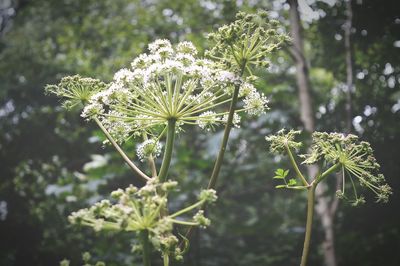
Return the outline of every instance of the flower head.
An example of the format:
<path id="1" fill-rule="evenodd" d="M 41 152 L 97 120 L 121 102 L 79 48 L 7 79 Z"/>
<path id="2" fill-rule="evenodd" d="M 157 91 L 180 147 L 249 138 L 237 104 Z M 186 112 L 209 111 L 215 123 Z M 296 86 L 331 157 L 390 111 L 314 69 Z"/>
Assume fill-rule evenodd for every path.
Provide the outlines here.
<path id="1" fill-rule="evenodd" d="M 137 155 L 141 161 L 142 161 L 150 156 L 158 157 L 161 153 L 161 145 L 157 140 L 153 139 L 148 139 L 138 146 L 137 151 Z"/>
<path id="2" fill-rule="evenodd" d="M 103 200 L 88 208 L 73 212 L 69 217 L 70 222 L 74 224 L 78 224 L 91 227 L 96 231 L 108 230 L 134 232 L 139 233 L 144 230 L 148 230 L 150 240 L 154 248 L 165 254 L 173 255 L 176 258 L 181 258 L 182 252 L 178 246 L 178 238 L 174 235 L 173 228 L 174 224 L 199 226 L 204 228 L 210 224 L 210 220 L 204 217 L 204 213 L 200 211 L 191 218 L 187 219 L 180 217 L 177 220 L 176 217 L 181 216 L 201 206 L 205 201 L 212 202 L 216 200 L 216 194 L 214 190 L 203 190 L 200 195 L 200 201 L 194 204 L 169 215 L 162 215 L 162 211 L 166 208 L 168 195 L 177 185 L 177 182 L 171 181 L 160 183 L 157 178 L 153 178 L 146 183 L 146 185 L 139 189 L 131 185 L 125 189 L 118 189 L 112 192 L 111 196 L 115 201 Z"/>
<path id="3" fill-rule="evenodd" d="M 343 178 L 343 180 L 350 179 L 353 186 L 353 178 L 359 181 L 360 185 L 369 189 L 375 193 L 377 201 L 382 202 L 387 202 L 389 197 L 392 193 L 390 186 L 385 183 L 385 178 L 380 172 L 380 166 L 377 162 L 374 156 L 373 151 L 369 143 L 364 141 L 359 141 L 358 137 L 352 134 L 346 135 L 338 133 L 314 132 L 312 136 L 313 140 L 313 144 L 311 149 L 311 153 L 306 155 L 306 158 L 303 163 L 310 164 L 323 160 L 330 164 L 340 164 Z M 354 203 L 361 203 L 365 201 L 363 198 L 355 193 Z M 344 186 L 341 194 L 345 196 L 344 191 Z"/>
<path id="4" fill-rule="evenodd" d="M 294 140 L 296 136 L 300 134 L 302 132 L 298 131 L 291 130 L 287 132 L 285 131 L 287 130 L 283 129 L 279 131 L 278 131 L 276 135 L 274 135 L 266 136 L 265 138 L 270 144 L 270 148 L 271 152 L 276 153 L 285 153 L 287 150 L 287 148 L 298 150 L 302 145 L 301 143 Z"/>
<path id="5" fill-rule="evenodd" d="M 45 89 L 46 93 L 53 94 L 59 97 L 64 99 L 63 106 L 68 109 L 76 106 L 80 104 L 86 104 L 89 100 L 92 95 L 106 88 L 107 84 L 96 79 L 82 77 L 78 75 L 73 76 L 69 76 L 62 78 L 58 85 L 47 85 Z"/>
<path id="6" fill-rule="evenodd" d="M 245 66 L 248 68 L 251 66 L 266 66 L 268 63 L 268 55 L 275 50 L 284 42 L 289 40 L 288 35 L 279 32 L 278 27 L 279 23 L 277 21 L 268 19 L 268 14 L 264 11 L 260 11 L 256 14 L 247 14 L 243 12 L 239 12 L 236 17 L 237 19 L 229 25 L 225 25 L 219 28 L 217 32 L 209 34 L 208 37 L 216 43 L 211 50 L 206 53 L 211 57 L 218 60 L 233 70 L 238 71 Z"/>
<path id="7" fill-rule="evenodd" d="M 149 45 L 149 54 L 141 54 L 131 63 L 132 69 L 121 69 L 114 75 L 114 79 L 107 88 L 98 92 L 90 97 L 89 103 L 82 112 L 82 116 L 88 118 L 95 116 L 102 122 L 111 135 L 119 141 L 134 136 L 142 136 L 143 132 L 155 138 L 166 126 L 169 120 L 175 120 L 178 126 L 191 125 L 197 125 L 203 129 L 210 130 L 217 126 L 226 122 L 226 116 L 234 86 L 238 84 L 243 87 L 241 95 L 244 107 L 240 111 L 245 111 L 252 115 L 258 115 L 263 113 L 267 107 L 267 100 L 265 96 L 257 92 L 251 84 L 243 81 L 234 73 L 222 68 L 220 64 L 209 60 L 198 58 L 195 46 L 189 42 L 181 42 L 174 48 L 168 40 L 157 40 Z M 235 126 L 240 120 L 240 116 L 235 113 Z"/>

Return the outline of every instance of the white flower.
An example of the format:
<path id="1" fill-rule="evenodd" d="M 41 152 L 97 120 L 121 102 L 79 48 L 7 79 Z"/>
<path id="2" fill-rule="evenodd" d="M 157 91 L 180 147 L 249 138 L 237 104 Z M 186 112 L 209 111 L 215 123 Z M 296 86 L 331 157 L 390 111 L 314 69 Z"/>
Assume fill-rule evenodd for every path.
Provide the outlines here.
<path id="1" fill-rule="evenodd" d="M 208 111 L 203 113 L 198 116 L 198 120 L 196 122 L 201 129 L 205 129 L 208 131 L 209 131 L 215 126 L 218 124 L 218 117 L 216 113 L 212 111 Z"/>
<path id="2" fill-rule="evenodd" d="M 104 109 L 102 104 L 98 103 L 94 102 L 96 103 L 92 103 L 85 106 L 81 114 L 81 117 L 86 118 L 90 118 L 90 117 L 98 115 L 104 112 Z"/>
<path id="3" fill-rule="evenodd" d="M 178 44 L 176 49 L 178 53 L 186 54 L 191 55 L 193 56 L 197 54 L 197 50 L 193 43 L 186 41 L 185 41 Z"/>
<path id="4" fill-rule="evenodd" d="M 240 85 L 239 93 L 239 97 L 245 97 L 253 93 L 256 93 L 256 88 L 251 84 L 247 82 L 243 82 L 241 86 Z"/>
<path id="5" fill-rule="evenodd" d="M 153 42 L 148 45 L 148 48 L 151 53 L 156 53 L 162 48 L 172 48 L 172 46 L 169 40 L 163 39 L 159 39 Z"/>
<path id="6" fill-rule="evenodd" d="M 162 47 L 157 50 L 157 54 L 163 59 L 167 58 L 173 55 L 174 51 L 172 48 L 173 47 Z"/>
<path id="7" fill-rule="evenodd" d="M 236 113 L 234 113 L 232 123 L 233 126 L 237 128 L 240 128 L 241 117 Z M 227 123 L 228 119 L 228 114 L 225 114 L 222 119 L 223 122 L 226 123 Z"/>
<path id="8" fill-rule="evenodd" d="M 137 150 L 137 154 L 138 158 L 142 161 L 150 156 L 158 157 L 161 153 L 162 146 L 161 145 L 157 140 L 153 139 L 148 139 L 138 146 Z"/>
<path id="9" fill-rule="evenodd" d="M 129 70 L 125 68 L 123 68 L 116 72 L 114 76 L 114 81 L 115 81 L 120 84 L 124 84 L 133 80 L 134 80 L 134 73 Z"/>
<path id="10" fill-rule="evenodd" d="M 254 92 L 245 97 L 246 98 L 242 101 L 244 102 L 244 107 L 249 115 L 259 115 L 263 114 L 268 107 L 267 105 L 268 101 L 268 100 L 264 95 L 257 92 Z"/>
<path id="11" fill-rule="evenodd" d="M 220 70 L 216 75 L 217 80 L 222 83 L 234 83 L 239 81 L 240 80 L 238 76 L 237 76 L 232 72 L 227 71 L 223 70 Z"/>

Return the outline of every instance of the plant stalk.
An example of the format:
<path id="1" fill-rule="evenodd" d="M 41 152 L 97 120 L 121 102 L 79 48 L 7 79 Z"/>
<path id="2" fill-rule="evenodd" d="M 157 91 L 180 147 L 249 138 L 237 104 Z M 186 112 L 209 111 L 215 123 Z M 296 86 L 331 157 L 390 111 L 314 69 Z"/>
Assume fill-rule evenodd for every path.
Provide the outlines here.
<path id="1" fill-rule="evenodd" d="M 230 106 L 227 120 L 222 141 L 218 155 L 214 165 L 213 171 L 211 176 L 209 182 L 207 189 L 211 189 L 215 188 L 216 184 L 222 164 L 227 145 L 227 144 L 232 126 L 233 117 L 235 112 L 236 106 L 238 99 L 240 84 L 235 85 L 235 86 Z M 240 76 L 242 78 L 246 64 L 244 62 L 241 68 L 239 77 Z"/>
<path id="2" fill-rule="evenodd" d="M 93 119 L 106 136 L 113 146 L 118 152 L 131 169 L 131 170 L 144 180 L 146 181 L 150 180 L 150 177 L 149 177 L 138 168 L 128 157 L 122 149 L 116 142 L 111 135 L 96 116 Z"/>
<path id="3" fill-rule="evenodd" d="M 169 266 L 169 256 L 166 252 L 163 256 L 163 265 L 165 266 Z"/>
<path id="4" fill-rule="evenodd" d="M 144 230 L 140 231 L 140 238 L 142 243 L 143 253 L 143 266 L 151 266 L 151 247 L 149 239 L 148 230 Z"/>
<path id="5" fill-rule="evenodd" d="M 301 262 L 300 266 L 306 266 L 309 252 L 309 249 L 311 237 L 313 218 L 314 211 L 315 197 L 315 191 L 318 183 L 317 182 L 313 182 L 308 190 L 307 212 L 307 216 L 306 227 L 304 244 L 303 249 Z"/>
<path id="6" fill-rule="evenodd" d="M 226 125 L 225 126 L 223 138 L 217 158 L 214 165 L 213 171 L 208 184 L 207 189 L 214 189 L 217 181 L 222 164 L 230 133 L 232 126 L 233 117 L 235 112 L 239 94 L 240 84 L 235 85 L 235 86 L 230 106 Z M 188 239 L 191 237 L 194 227 L 192 226 L 188 228 L 188 229 L 184 237 Z M 246 62 L 243 62 L 240 71 L 239 77 L 242 77 L 244 73 L 246 65 Z M 204 209 L 206 203 L 203 203 L 201 209 Z M 180 242 L 180 248 L 183 244 L 183 242 Z"/>
<path id="7" fill-rule="evenodd" d="M 297 175 L 301 180 L 303 182 L 304 186 L 309 186 L 309 184 L 306 179 L 303 175 L 299 169 L 297 164 L 289 147 L 287 146 L 289 145 L 285 145 L 287 153 L 288 153 L 291 163 L 293 167 L 294 168 Z"/>
<path id="8" fill-rule="evenodd" d="M 172 156 L 173 148 L 174 144 L 175 134 L 176 120 L 171 118 L 168 122 L 167 134 L 166 145 L 164 153 L 164 155 L 161 167 L 159 173 L 159 180 L 161 183 L 166 181 L 167 176 Z"/>

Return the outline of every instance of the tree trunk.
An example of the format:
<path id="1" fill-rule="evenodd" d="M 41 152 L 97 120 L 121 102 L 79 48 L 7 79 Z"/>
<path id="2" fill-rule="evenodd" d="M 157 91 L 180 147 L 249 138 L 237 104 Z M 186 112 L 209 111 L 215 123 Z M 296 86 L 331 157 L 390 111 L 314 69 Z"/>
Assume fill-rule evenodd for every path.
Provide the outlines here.
<path id="1" fill-rule="evenodd" d="M 345 47 L 346 69 L 346 133 L 350 133 L 352 130 L 352 93 L 354 89 L 354 83 L 353 76 L 354 78 L 353 69 L 353 56 L 351 39 L 352 21 L 353 14 L 351 5 L 352 1 L 348 0 L 346 2 L 346 19 L 344 27 L 344 43 Z"/>
<path id="2" fill-rule="evenodd" d="M 300 105 L 300 117 L 307 132 L 312 133 L 315 129 L 315 120 L 312 105 L 311 90 L 311 86 L 309 78 L 309 69 L 304 54 L 303 41 L 301 33 L 302 28 L 298 8 L 298 4 L 297 0 L 287 0 L 290 6 L 289 15 L 291 35 L 293 40 L 292 54 L 294 58 L 296 67 L 296 79 L 298 87 L 298 93 Z M 334 246 L 334 238 L 333 221 L 334 215 L 331 211 L 329 198 L 324 195 L 327 190 L 327 185 L 324 183 L 320 183 L 316 191 L 316 212 L 321 220 L 323 230 L 325 236 L 323 246 L 324 261 L 326 266 L 337 266 Z M 309 177 L 315 177 L 319 170 L 317 166 L 310 166 L 307 168 Z"/>

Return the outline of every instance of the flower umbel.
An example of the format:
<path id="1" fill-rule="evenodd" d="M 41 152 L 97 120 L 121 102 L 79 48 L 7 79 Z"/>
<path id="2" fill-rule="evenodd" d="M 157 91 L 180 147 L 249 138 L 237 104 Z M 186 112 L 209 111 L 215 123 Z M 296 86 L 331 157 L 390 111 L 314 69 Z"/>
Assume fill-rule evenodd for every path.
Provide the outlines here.
<path id="1" fill-rule="evenodd" d="M 46 93 L 53 94 L 61 98 L 64 98 L 63 106 L 68 109 L 81 104 L 85 105 L 89 100 L 92 95 L 106 88 L 107 84 L 99 80 L 95 79 L 82 77 L 78 75 L 69 76 L 62 78 L 58 85 L 47 85 L 45 89 Z"/>
<path id="2" fill-rule="evenodd" d="M 276 135 L 270 135 L 265 137 L 265 138 L 270 144 L 270 149 L 272 153 L 285 153 L 287 150 L 287 148 L 298 150 L 302 145 L 301 143 L 294 140 L 296 136 L 300 134 L 302 132 L 298 131 L 291 130 L 286 133 L 286 129 L 281 129 L 283 130 L 278 131 Z"/>
<path id="3" fill-rule="evenodd" d="M 390 186 L 386 184 L 384 176 L 380 172 L 380 166 L 377 162 L 373 154 L 373 151 L 369 143 L 364 141 L 359 141 L 357 136 L 350 134 L 345 136 L 345 135 L 338 133 L 315 132 L 312 136 L 313 142 L 311 153 L 307 155 L 303 163 L 309 164 L 318 162 L 319 160 L 323 160 L 330 165 L 339 164 L 342 173 L 343 181 L 349 178 L 354 189 L 354 203 L 360 203 L 364 202 L 363 197 L 358 195 L 354 187 L 353 178 L 356 178 L 359 182 L 361 186 L 366 187 L 375 193 L 378 202 L 387 202 L 389 197 L 392 193 Z M 345 182 L 343 182 L 343 187 L 341 193 L 345 199 Z"/>
<path id="4" fill-rule="evenodd" d="M 204 129 L 209 130 L 216 126 L 225 123 L 226 109 L 231 99 L 231 95 L 235 84 L 243 87 L 244 107 L 236 112 L 246 111 L 252 114 L 262 114 L 267 107 L 267 99 L 256 91 L 252 85 L 241 80 L 235 73 L 227 71 L 214 62 L 196 57 L 197 52 L 193 44 L 186 42 L 179 43 L 175 49 L 168 40 L 157 40 L 149 45 L 150 54 L 142 54 L 131 63 L 132 69 L 121 69 L 115 74 L 113 82 L 104 90 L 98 92 L 91 97 L 89 105 L 85 107 L 82 116 L 90 118 L 92 116 L 97 116 L 111 133 L 116 129 L 115 124 L 120 124 L 118 128 L 125 129 L 124 134 L 127 138 L 132 135 L 140 135 L 144 132 L 152 136 L 159 134 L 166 126 L 169 120 L 175 120 L 177 126 L 190 125 L 197 125 Z M 236 121 L 241 120 L 235 115 Z"/>
<path id="5" fill-rule="evenodd" d="M 162 215 L 162 210 L 166 208 L 168 193 L 177 186 L 177 182 L 173 181 L 168 181 L 160 184 L 156 178 L 149 180 L 146 185 L 139 189 L 131 185 L 124 190 L 120 189 L 112 192 L 111 196 L 117 201 L 114 203 L 108 200 L 103 200 L 88 208 L 72 213 L 69 217 L 70 222 L 74 224 L 78 224 L 92 227 L 96 231 L 104 230 L 127 231 L 131 231 L 139 233 L 144 230 L 148 231 L 150 240 L 154 247 L 161 252 L 167 251 L 170 256 L 173 249 L 175 256 L 181 256 L 181 251 L 177 245 L 178 241 L 177 237 L 173 235 L 173 225 L 199 226 L 204 227 L 208 226 L 210 222 L 201 211 L 197 213 L 189 220 L 177 218 L 201 206 L 206 202 L 214 202 L 217 197 L 214 190 L 203 190 L 200 194 L 198 202 L 167 216 Z"/>
<path id="6" fill-rule="evenodd" d="M 355 185 L 354 179 L 358 180 L 360 185 L 373 191 L 376 196 L 377 202 L 387 202 L 389 197 L 393 193 L 390 187 L 386 182 L 384 177 L 380 172 L 380 167 L 373 154 L 373 151 L 369 143 L 363 141 L 359 141 L 358 137 L 352 134 L 346 135 L 338 133 L 314 132 L 312 136 L 313 143 L 309 154 L 300 155 L 303 159 L 303 164 L 319 164 L 329 167 L 326 171 L 319 173 L 309 185 L 306 181 L 304 186 L 295 186 L 289 187 L 285 185 L 277 187 L 295 188 L 304 189 L 316 182 L 319 183 L 329 175 L 335 172 L 340 172 L 342 176 L 343 182 L 342 190 L 337 191 L 336 195 L 340 198 L 348 199 L 355 205 L 365 202 L 364 196 L 358 195 Z M 287 152 L 291 160 L 292 164 L 299 176 L 302 176 L 292 155 L 291 150 L 296 150 L 301 146 L 301 142 L 295 142 L 294 138 L 301 132 L 292 130 L 286 133 L 282 130 L 277 133 L 279 134 L 266 137 L 266 140 L 270 142 L 271 151 L 275 153 L 282 153 Z M 355 199 L 350 199 L 346 195 L 345 191 L 346 185 L 346 180 L 350 180 Z M 284 180 L 284 177 L 279 179 Z"/>
<path id="7" fill-rule="evenodd" d="M 256 14 L 247 14 L 243 12 L 239 12 L 236 17 L 237 19 L 231 24 L 220 27 L 217 32 L 208 35 L 209 39 L 213 40 L 215 44 L 211 50 L 207 52 L 208 56 L 219 61 L 227 66 L 234 71 L 240 71 L 241 66 L 246 65 L 246 69 L 251 73 L 250 66 L 268 66 L 268 55 L 279 48 L 281 44 L 289 40 L 288 36 L 278 30 L 279 22 L 268 18 L 268 13 L 264 11 L 260 11 Z"/>

